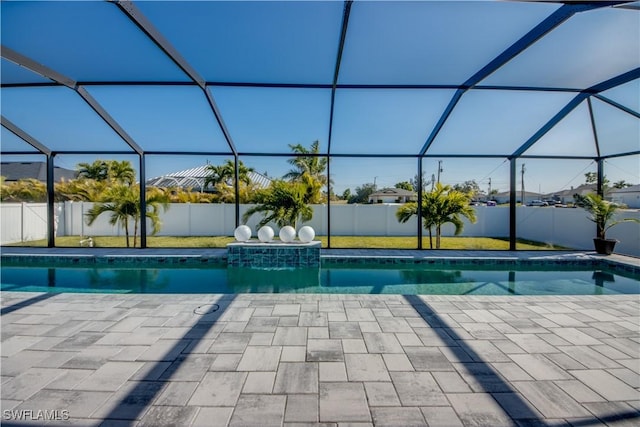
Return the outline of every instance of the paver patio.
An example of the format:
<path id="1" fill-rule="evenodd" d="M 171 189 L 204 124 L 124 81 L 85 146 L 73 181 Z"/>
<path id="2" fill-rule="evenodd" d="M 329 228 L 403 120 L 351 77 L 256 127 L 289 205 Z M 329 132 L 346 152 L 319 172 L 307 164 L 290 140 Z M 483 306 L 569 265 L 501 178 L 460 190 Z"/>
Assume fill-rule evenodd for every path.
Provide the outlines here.
<path id="1" fill-rule="evenodd" d="M 41 294 L 4 292 L 2 296 L 2 395 L 3 425 L 43 424 L 43 420 L 17 421 L 18 416 L 35 418 L 41 410 L 56 411 L 76 425 L 300 426 L 305 425 L 340 426 L 423 426 L 638 425 L 640 421 L 640 296 L 555 296 L 533 297 L 274 294 L 190 295 Z M 215 313 L 195 314 L 198 307 L 216 303 L 220 308 Z M 57 420 L 50 425 L 65 425 L 69 421 Z"/>

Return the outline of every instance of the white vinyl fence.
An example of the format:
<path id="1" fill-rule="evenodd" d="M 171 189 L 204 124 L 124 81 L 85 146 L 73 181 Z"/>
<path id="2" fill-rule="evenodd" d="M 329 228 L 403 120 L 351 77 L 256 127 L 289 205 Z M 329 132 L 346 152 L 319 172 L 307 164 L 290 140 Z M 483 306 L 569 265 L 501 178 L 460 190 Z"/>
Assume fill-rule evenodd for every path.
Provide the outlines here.
<path id="1" fill-rule="evenodd" d="M 592 239 L 595 234 L 595 225 L 587 219 L 587 213 L 581 209 L 517 207 L 517 229 L 518 237 L 572 248 L 589 250 L 593 248 Z M 403 224 L 398 222 L 395 215 L 400 204 L 350 205 L 331 205 L 331 223 L 332 235 L 365 236 L 416 236 L 416 217 Z M 162 229 L 158 235 L 171 236 L 232 236 L 235 226 L 235 208 L 233 204 L 171 204 L 167 212 L 161 212 Z M 1 243 L 5 244 L 46 238 L 46 203 L 1 203 L 0 207 Z M 108 222 L 109 214 L 105 213 L 89 227 L 83 219 L 85 214 L 91 207 L 93 203 L 81 202 L 67 202 L 55 205 L 58 223 L 56 235 L 98 236 L 111 235 L 124 236 L 122 227 L 113 227 Z M 509 234 L 509 209 L 505 207 L 488 207 L 480 206 L 476 208 L 477 223 L 471 224 L 466 221 L 462 236 L 507 238 Z M 607 237 L 619 239 L 616 253 L 640 256 L 640 225 L 636 223 L 623 223 L 609 230 Z M 318 235 L 327 235 L 328 229 L 326 205 L 315 205 L 313 219 L 305 224 L 313 227 Z M 631 217 L 640 219 L 640 210 L 626 210 L 619 213 L 620 217 Z M 261 217 L 257 213 L 247 223 L 255 232 Z M 443 227 L 443 235 L 451 237 L 454 233 L 454 227 L 448 224 Z M 252 205 L 240 205 L 240 216 Z M 132 223 L 129 231 L 133 231 Z"/>
<path id="2" fill-rule="evenodd" d="M 0 218 L 1 244 L 45 239 L 47 235 L 47 218 L 46 203 L 0 203 Z"/>

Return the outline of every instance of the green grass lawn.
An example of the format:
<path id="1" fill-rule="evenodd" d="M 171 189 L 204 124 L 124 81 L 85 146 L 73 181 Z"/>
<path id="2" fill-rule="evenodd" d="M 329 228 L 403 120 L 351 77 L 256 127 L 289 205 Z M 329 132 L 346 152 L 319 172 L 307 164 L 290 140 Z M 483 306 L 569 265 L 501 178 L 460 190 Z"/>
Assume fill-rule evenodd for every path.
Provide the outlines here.
<path id="1" fill-rule="evenodd" d="M 331 236 L 331 248 L 409 249 L 417 249 L 417 241 L 415 237 L 409 236 Z M 234 241 L 233 237 L 219 236 L 175 237 L 171 236 L 148 236 L 147 241 L 147 248 L 223 248 L 229 243 Z M 509 239 L 485 237 L 443 237 L 441 241 L 441 249 L 491 250 L 509 250 Z M 94 247 L 126 247 L 125 237 L 103 236 L 92 237 L 94 241 Z M 549 245 L 545 243 L 518 239 L 517 248 L 521 250 L 528 250 L 571 249 L 565 247 Z M 79 247 L 80 237 L 76 236 L 57 237 L 55 243 L 57 247 Z M 46 239 L 28 242 L 18 243 L 6 246 L 46 246 Z M 327 236 L 316 236 L 316 240 L 321 240 L 323 248 L 327 246 Z M 423 248 L 429 249 L 429 237 L 423 237 Z M 141 244 L 138 237 L 138 246 Z M 130 238 L 131 243 L 134 241 Z"/>

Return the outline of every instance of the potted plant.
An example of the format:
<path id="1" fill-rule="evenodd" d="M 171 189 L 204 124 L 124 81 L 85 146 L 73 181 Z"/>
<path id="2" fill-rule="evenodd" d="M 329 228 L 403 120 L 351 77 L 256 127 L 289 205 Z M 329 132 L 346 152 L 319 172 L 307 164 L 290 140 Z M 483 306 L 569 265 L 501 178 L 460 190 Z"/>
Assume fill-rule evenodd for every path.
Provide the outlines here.
<path id="1" fill-rule="evenodd" d="M 622 222 L 640 222 L 640 220 L 633 218 L 625 218 L 614 220 L 613 217 L 618 209 L 626 207 L 625 205 L 618 204 L 604 200 L 600 195 L 594 193 L 590 193 L 586 195 L 575 194 L 574 197 L 576 206 L 581 207 L 590 214 L 589 219 L 596 224 L 597 230 L 597 237 L 593 239 L 595 248 L 597 253 L 608 255 L 612 253 L 617 240 L 606 238 L 606 232 L 612 227 Z"/>

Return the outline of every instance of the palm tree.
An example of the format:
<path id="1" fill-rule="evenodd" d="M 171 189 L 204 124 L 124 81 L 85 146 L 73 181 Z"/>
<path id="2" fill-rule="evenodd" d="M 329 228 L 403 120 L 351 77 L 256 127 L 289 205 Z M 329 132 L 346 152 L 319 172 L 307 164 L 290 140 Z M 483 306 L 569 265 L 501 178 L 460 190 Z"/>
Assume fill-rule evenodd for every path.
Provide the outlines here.
<path id="1" fill-rule="evenodd" d="M 114 161 L 107 161 L 108 178 L 112 180 L 130 185 L 134 184 L 136 179 L 136 174 L 134 169 L 129 161 Z"/>
<path id="2" fill-rule="evenodd" d="M 292 181 L 300 181 L 305 173 L 318 180 L 322 185 L 326 185 L 328 181 L 327 177 L 324 173 L 327 167 L 328 159 L 325 157 L 318 156 L 319 152 L 319 141 L 315 140 L 308 149 L 300 144 L 288 144 L 293 152 L 299 155 L 287 161 L 295 168 L 286 173 L 283 178 Z"/>
<path id="3" fill-rule="evenodd" d="M 433 191 L 425 193 L 422 202 L 422 218 L 424 227 L 429 230 L 430 246 L 433 250 L 433 243 L 432 228 L 435 227 L 436 237 L 436 249 L 440 249 L 441 235 L 441 228 L 444 223 L 452 223 L 455 227 L 455 235 L 459 235 L 462 231 L 464 226 L 461 216 L 467 218 L 472 224 L 476 222 L 475 210 L 469 206 L 470 200 L 470 196 L 466 193 L 455 190 L 448 185 L 443 185 L 437 182 Z M 396 213 L 397 219 L 402 223 L 407 222 L 412 216 L 417 215 L 417 202 L 409 202 L 400 207 Z"/>
<path id="4" fill-rule="evenodd" d="M 319 156 L 319 141 L 314 141 L 308 149 L 300 144 L 293 145 L 289 145 L 293 152 L 297 154 L 302 154 L 289 159 L 288 162 L 295 167 L 284 175 L 283 179 L 293 182 L 305 183 L 308 187 L 308 192 L 307 203 L 321 203 L 325 198 L 322 193 L 322 187 L 329 183 L 329 179 L 324 173 L 326 170 L 328 162 L 327 158 Z"/>
<path id="5" fill-rule="evenodd" d="M 128 186 L 134 185 L 136 180 L 136 172 L 129 161 L 103 160 L 97 160 L 92 163 L 81 163 L 77 164 L 78 178 L 68 181 L 62 181 L 55 184 L 56 200 L 61 201 L 67 200 L 99 202 L 107 189 L 115 184 L 122 184 Z"/>
<path id="6" fill-rule="evenodd" d="M 206 167 L 207 175 L 204 180 L 203 186 L 205 189 L 210 186 L 214 187 L 221 183 L 226 184 L 233 177 L 234 173 L 233 167 L 230 168 L 225 165 L 218 165 L 208 164 Z"/>
<path id="7" fill-rule="evenodd" d="M 130 186 L 120 185 L 115 185 L 110 187 L 103 195 L 102 199 L 113 200 L 109 202 L 96 203 L 92 207 L 86 214 L 86 221 L 88 225 L 92 225 L 98 217 L 104 213 L 109 212 L 111 215 L 108 223 L 113 226 L 120 225 L 124 228 L 126 239 L 126 247 L 130 247 L 129 232 L 129 220 L 136 217 L 139 207 L 138 199 Z"/>
<path id="8" fill-rule="evenodd" d="M 145 218 L 149 218 L 151 220 L 152 230 L 152 235 L 157 234 L 160 230 L 162 224 L 160 220 L 160 207 L 164 211 L 168 210 L 170 201 L 168 195 L 162 190 L 151 186 L 147 191 L 146 196 L 146 207 L 147 211 L 145 214 Z M 137 215 L 134 221 L 134 248 L 137 244 L 137 237 L 138 225 L 141 219 L 141 211 L 138 209 Z M 132 188 L 138 189 L 138 200 L 139 198 L 139 188 L 136 186 Z M 140 204 L 138 203 L 137 207 L 140 208 Z"/>
<path id="9" fill-rule="evenodd" d="M 305 192 L 304 197 L 305 203 L 310 204 L 315 204 L 322 203 L 323 199 L 322 188 L 322 183 L 316 178 L 307 173 L 301 174 L 298 184 L 304 188 Z"/>
<path id="10" fill-rule="evenodd" d="M 235 166 L 234 162 L 227 159 L 223 165 L 216 165 L 208 164 L 206 167 L 208 174 L 205 178 L 203 185 L 205 189 L 209 186 L 215 187 L 221 184 L 228 186 L 232 186 L 231 182 L 232 182 L 235 175 Z M 249 173 L 254 171 L 254 168 L 245 166 L 243 162 L 239 159 L 238 168 L 238 177 L 239 181 L 249 185 L 251 181 Z"/>
<path id="11" fill-rule="evenodd" d="M 306 201 L 308 188 L 305 183 L 288 182 L 280 180 L 274 180 L 269 188 L 261 191 L 256 194 L 255 200 L 258 205 L 247 210 L 243 216 L 243 222 L 246 223 L 250 217 L 256 213 L 263 213 L 263 218 L 257 226 L 261 227 L 273 221 L 279 226 L 292 225 L 296 230 L 299 221 L 307 221 L 311 219 L 313 215 L 313 210 Z"/>
<path id="12" fill-rule="evenodd" d="M 623 222 L 640 222 L 640 220 L 633 218 L 624 218 L 616 220 L 613 219 L 618 209 L 626 207 L 625 205 L 618 204 L 604 200 L 601 196 L 595 193 L 591 193 L 584 195 L 574 194 L 575 205 L 586 210 L 591 215 L 587 218 L 596 224 L 597 232 L 597 238 L 602 239 L 606 239 L 606 232 L 612 227 Z"/>
<path id="13" fill-rule="evenodd" d="M 628 183 L 624 180 L 621 180 L 614 183 L 612 184 L 613 188 L 617 189 L 621 189 L 626 188 L 632 186 L 632 184 Z"/>
<path id="14" fill-rule="evenodd" d="M 83 178 L 92 179 L 98 181 L 106 180 L 109 176 L 109 168 L 107 162 L 103 160 L 97 160 L 90 164 L 88 163 L 79 163 L 77 166 L 77 174 L 78 178 Z"/>
<path id="15" fill-rule="evenodd" d="M 102 201 L 95 204 L 86 214 L 86 220 L 88 225 L 92 225 L 99 216 L 108 211 L 111 215 L 108 223 L 113 226 L 118 225 L 122 226 L 125 231 L 126 242 L 126 246 L 130 248 L 129 229 L 129 221 L 134 220 L 134 237 L 133 246 L 136 247 L 137 243 L 137 234 L 138 226 L 141 216 L 139 187 L 127 185 L 120 183 L 113 183 L 102 195 Z M 160 229 L 159 211 L 160 207 L 168 209 L 168 198 L 164 192 L 150 190 L 147 195 L 147 211 L 144 216 L 152 221 L 152 234 L 156 234 Z"/>

